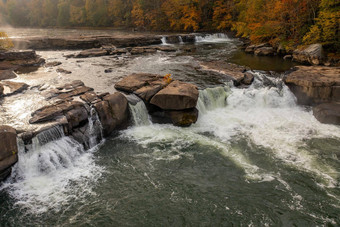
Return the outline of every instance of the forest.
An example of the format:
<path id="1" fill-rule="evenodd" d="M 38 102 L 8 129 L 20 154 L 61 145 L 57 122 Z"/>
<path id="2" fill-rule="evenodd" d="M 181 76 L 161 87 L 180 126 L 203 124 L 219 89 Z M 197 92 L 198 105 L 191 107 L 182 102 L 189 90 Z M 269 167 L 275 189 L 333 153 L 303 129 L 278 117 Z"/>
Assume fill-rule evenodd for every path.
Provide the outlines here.
<path id="1" fill-rule="evenodd" d="M 340 13 L 340 0 L 0 0 L 0 24 L 18 27 L 100 27 L 131 28 L 141 31 L 186 31 L 190 32 L 199 31 L 234 31 L 238 36 L 250 39 L 252 43 L 270 42 L 273 46 L 280 44 L 288 47 L 319 42 L 336 50 L 340 49 L 339 41 Z"/>

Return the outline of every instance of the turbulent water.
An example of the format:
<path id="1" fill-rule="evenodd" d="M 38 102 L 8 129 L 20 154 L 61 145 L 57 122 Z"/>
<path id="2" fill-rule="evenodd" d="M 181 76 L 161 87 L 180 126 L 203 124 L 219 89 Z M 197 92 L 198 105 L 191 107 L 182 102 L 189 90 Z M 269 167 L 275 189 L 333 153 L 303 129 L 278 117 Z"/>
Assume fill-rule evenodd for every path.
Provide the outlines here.
<path id="1" fill-rule="evenodd" d="M 197 52 L 185 55 L 181 53 L 171 54 L 158 53 L 129 59 L 125 64 L 114 68 L 116 78 L 108 76 L 107 80 L 115 80 L 128 72 L 147 71 L 158 73 L 172 72 L 176 78 L 194 82 L 201 88 L 197 107 L 200 113 L 197 123 L 188 128 L 181 128 L 169 125 L 151 124 L 144 103 L 136 101 L 129 106 L 134 123 L 131 127 L 109 138 L 101 144 L 88 151 L 71 138 L 65 137 L 60 129 L 56 128 L 37 136 L 32 145 L 24 150 L 20 140 L 19 162 L 15 167 L 11 178 L 1 185 L 0 198 L 0 226 L 56 225 L 65 226 L 245 226 L 340 226 L 340 127 L 322 124 L 317 121 L 309 108 L 298 106 L 294 96 L 279 78 L 270 77 L 262 72 L 254 72 L 255 82 L 248 88 L 236 88 L 221 75 L 208 74 L 197 69 L 198 62 L 204 60 L 219 60 L 234 53 L 237 41 L 221 35 L 213 35 L 206 37 L 198 37 Z M 99 58 L 84 61 L 110 61 Z M 47 52 L 56 56 L 61 53 Z M 94 112 L 92 118 L 97 118 Z"/>

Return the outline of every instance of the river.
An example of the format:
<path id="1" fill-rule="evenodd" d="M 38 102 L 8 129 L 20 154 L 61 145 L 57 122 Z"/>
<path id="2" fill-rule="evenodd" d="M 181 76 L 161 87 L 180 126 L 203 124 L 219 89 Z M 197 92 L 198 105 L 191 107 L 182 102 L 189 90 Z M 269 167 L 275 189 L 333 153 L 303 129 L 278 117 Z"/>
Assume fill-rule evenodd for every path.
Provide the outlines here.
<path id="1" fill-rule="evenodd" d="M 297 106 L 295 97 L 281 80 L 281 73 L 294 65 L 279 58 L 256 57 L 244 54 L 240 49 L 240 41 L 222 34 L 202 37 L 198 35 L 196 44 L 177 44 L 179 51 L 172 53 L 161 52 L 139 56 L 105 57 L 81 59 L 66 59 L 62 56 L 72 51 L 42 51 L 37 53 L 49 61 L 60 60 L 64 69 L 73 71 L 68 75 L 57 74 L 54 69 L 41 68 L 34 72 L 20 74 L 16 80 L 27 82 L 31 85 L 44 83 L 54 85 L 79 78 L 97 91 L 115 92 L 113 86 L 121 77 L 134 72 L 146 72 L 164 74 L 171 73 L 174 78 L 194 83 L 200 88 L 200 97 L 197 105 L 200 115 L 197 123 L 188 128 L 150 123 L 144 104 L 130 105 L 135 124 L 127 129 L 116 133 L 87 152 L 73 140 L 67 137 L 57 128 L 42 136 L 53 138 L 51 142 L 43 143 L 38 138 L 26 152 L 23 148 L 19 152 L 19 159 L 10 178 L 0 186 L 0 226 L 34 226 L 38 225 L 57 226 L 340 226 L 340 127 L 318 123 L 309 107 Z M 236 88 L 224 77 L 219 74 L 200 70 L 199 62 L 216 60 L 237 63 L 253 68 L 256 81 L 248 88 Z M 183 48 L 195 48 L 194 52 L 184 52 Z M 11 117 L 0 116 L 4 122 Z M 270 70 L 276 73 L 269 73 L 259 70 Z M 112 73 L 103 72 L 111 67 Z M 12 102 L 15 97 L 4 102 Z"/>

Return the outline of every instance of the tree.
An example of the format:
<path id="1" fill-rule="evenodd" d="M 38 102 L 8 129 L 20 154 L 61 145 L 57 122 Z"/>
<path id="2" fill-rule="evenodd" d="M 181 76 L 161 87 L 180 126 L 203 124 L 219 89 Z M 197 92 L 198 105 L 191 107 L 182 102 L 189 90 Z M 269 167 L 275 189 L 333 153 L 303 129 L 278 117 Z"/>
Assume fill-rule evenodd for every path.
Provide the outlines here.
<path id="1" fill-rule="evenodd" d="M 0 51 L 2 50 L 6 50 L 14 47 L 13 43 L 12 42 L 5 32 L 0 31 Z"/>

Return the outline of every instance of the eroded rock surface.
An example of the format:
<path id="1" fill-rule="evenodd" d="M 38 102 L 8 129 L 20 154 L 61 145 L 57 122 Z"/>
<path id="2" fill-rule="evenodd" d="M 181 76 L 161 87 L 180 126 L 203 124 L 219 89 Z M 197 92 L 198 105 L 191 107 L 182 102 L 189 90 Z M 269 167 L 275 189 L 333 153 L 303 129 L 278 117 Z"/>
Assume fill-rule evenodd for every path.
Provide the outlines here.
<path id="1" fill-rule="evenodd" d="M 249 85 L 253 82 L 254 78 L 254 77 L 251 73 L 247 73 L 247 68 L 245 67 L 234 64 L 224 62 L 220 61 L 215 61 L 217 62 L 205 62 L 200 64 L 203 70 L 205 70 L 219 73 L 225 75 L 231 79 L 234 83 L 235 87 L 243 84 L 245 85 Z"/>
<path id="2" fill-rule="evenodd" d="M 308 105 L 313 105 L 326 102 L 340 102 L 340 67 L 335 68 L 320 66 L 297 66 L 294 71 L 290 72 L 285 77 L 285 82 L 295 95 L 297 98 L 299 104 Z"/>
<path id="3" fill-rule="evenodd" d="M 326 103 L 318 105 L 313 108 L 313 113 L 316 119 L 322 123 L 340 125 L 340 102 L 336 103 L 335 102 L 331 103 Z"/>
<path id="4" fill-rule="evenodd" d="M 18 161 L 18 157 L 17 152 L 18 154 L 17 141 L 17 135 L 16 130 L 11 127 L 7 126 L 0 126 L 0 181 L 2 181 L 8 177 L 10 175 L 11 171 L 11 166 L 12 166 Z"/>

